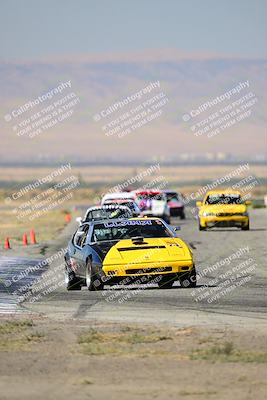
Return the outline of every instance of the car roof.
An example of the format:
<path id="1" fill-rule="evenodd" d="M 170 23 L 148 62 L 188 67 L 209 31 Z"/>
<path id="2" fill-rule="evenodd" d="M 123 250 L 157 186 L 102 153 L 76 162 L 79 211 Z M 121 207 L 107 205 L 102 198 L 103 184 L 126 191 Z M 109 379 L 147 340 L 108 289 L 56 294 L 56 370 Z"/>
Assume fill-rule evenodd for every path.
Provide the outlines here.
<path id="1" fill-rule="evenodd" d="M 116 192 L 114 193 L 106 193 L 103 197 L 103 199 L 133 199 L 134 195 L 132 192 Z"/>
<path id="2" fill-rule="evenodd" d="M 108 202 L 110 202 L 110 204 L 128 203 L 135 203 L 134 199 L 132 198 L 115 198 L 111 199 L 107 199 L 103 201 Z"/>
<path id="3" fill-rule="evenodd" d="M 163 190 L 164 193 L 169 194 L 178 194 L 178 192 L 173 190 Z"/>
<path id="4" fill-rule="evenodd" d="M 87 213 L 91 211 L 105 209 L 103 210 L 110 209 L 120 209 L 118 208 L 124 209 L 128 209 L 128 207 L 117 203 L 113 203 L 109 204 L 106 204 L 97 206 L 93 206 L 87 209 Z"/>

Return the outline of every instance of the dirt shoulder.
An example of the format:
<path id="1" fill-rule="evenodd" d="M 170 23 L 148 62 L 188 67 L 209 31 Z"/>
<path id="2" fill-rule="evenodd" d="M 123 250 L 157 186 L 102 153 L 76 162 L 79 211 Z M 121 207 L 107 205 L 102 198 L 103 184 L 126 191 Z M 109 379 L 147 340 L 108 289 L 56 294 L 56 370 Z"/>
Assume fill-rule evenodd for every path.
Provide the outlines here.
<path id="1" fill-rule="evenodd" d="M 266 383 L 267 362 L 266 341 L 267 333 L 245 332 L 229 329 L 209 329 L 192 327 L 184 328 L 160 328 L 154 325 L 104 324 L 85 324 L 83 320 L 56 322 L 45 318 L 34 317 L 34 320 L 26 319 L 1 320 L 0 331 L 0 348 L 1 358 L 0 369 L 1 379 L 0 383 L 1 399 L 47 399 L 65 399 L 67 395 L 72 399 L 115 399 L 119 398 L 135 399 L 139 398 L 156 399 L 247 399 L 266 399 L 267 388 Z"/>

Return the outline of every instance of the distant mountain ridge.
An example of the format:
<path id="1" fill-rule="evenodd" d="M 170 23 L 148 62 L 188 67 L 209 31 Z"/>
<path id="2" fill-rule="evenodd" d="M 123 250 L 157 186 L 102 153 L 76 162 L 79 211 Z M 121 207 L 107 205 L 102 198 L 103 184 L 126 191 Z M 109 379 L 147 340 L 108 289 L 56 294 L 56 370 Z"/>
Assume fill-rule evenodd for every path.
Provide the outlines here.
<path id="1" fill-rule="evenodd" d="M 90 151 L 94 157 L 108 157 L 111 153 L 113 157 L 150 158 L 154 155 L 166 157 L 185 152 L 197 153 L 222 151 L 237 154 L 252 154 L 267 153 L 266 137 L 267 75 L 267 59 L 239 59 L 214 55 L 180 55 L 172 51 L 160 52 L 153 51 L 149 54 L 129 55 L 77 56 L 70 59 L 49 59 L 41 61 L 0 62 L 1 101 L 0 106 L 2 117 L 0 121 L 1 139 L 0 156 L 9 154 L 20 158 L 48 154 L 66 156 L 70 155 L 86 157 Z M 17 137 L 12 128 L 12 124 L 5 121 L 3 117 L 13 109 L 67 80 L 71 80 L 72 85 L 71 90 L 79 96 L 80 102 L 70 118 L 53 128 L 32 139 L 25 137 Z M 222 94 L 239 83 L 248 80 L 250 84 L 250 90 L 254 92 L 258 99 L 251 117 L 211 139 L 204 136 L 195 137 L 190 129 L 190 124 L 184 122 L 182 117 L 195 107 L 210 99 Z M 160 90 L 165 93 L 169 100 L 168 104 L 162 110 L 162 116 L 121 139 L 115 136 L 106 137 L 101 127 L 101 123 L 96 123 L 92 117 L 103 109 L 119 100 L 140 90 L 148 84 L 160 80 Z"/>

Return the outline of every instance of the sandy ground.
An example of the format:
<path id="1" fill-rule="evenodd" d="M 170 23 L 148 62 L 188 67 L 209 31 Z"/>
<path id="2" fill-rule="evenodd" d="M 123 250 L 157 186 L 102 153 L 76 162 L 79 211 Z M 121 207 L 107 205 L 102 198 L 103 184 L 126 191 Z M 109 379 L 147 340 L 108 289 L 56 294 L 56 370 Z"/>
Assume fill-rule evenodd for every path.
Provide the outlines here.
<path id="1" fill-rule="evenodd" d="M 227 329 L 210 329 L 190 327 L 184 328 L 165 328 L 156 326 L 120 324 L 95 324 L 72 320 L 59 323 L 46 319 L 34 319 L 30 326 L 13 325 L 8 335 L 1 331 L 6 326 L 2 320 L 0 337 L 1 361 L 0 365 L 1 379 L 0 384 L 1 400 L 26 399 L 63 399 L 67 396 L 72 399 L 140 399 L 233 399 L 237 400 L 252 399 L 266 399 L 267 387 L 266 379 L 267 367 L 266 339 L 267 333 Z M 3 339 L 9 337 L 3 345 Z M 10 321 L 6 329 L 10 329 Z"/>

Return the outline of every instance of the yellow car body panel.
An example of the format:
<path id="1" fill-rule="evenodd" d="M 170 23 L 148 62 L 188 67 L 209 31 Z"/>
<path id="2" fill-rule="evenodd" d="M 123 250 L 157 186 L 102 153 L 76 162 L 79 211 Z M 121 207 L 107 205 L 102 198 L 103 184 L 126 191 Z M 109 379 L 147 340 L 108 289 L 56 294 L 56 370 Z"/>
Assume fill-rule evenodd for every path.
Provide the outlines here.
<path id="1" fill-rule="evenodd" d="M 109 250 L 104 259 L 102 268 L 104 273 L 108 276 L 127 276 L 132 275 L 136 276 L 141 275 L 153 275 L 172 274 L 186 272 L 190 272 L 193 267 L 193 258 L 191 249 L 179 238 L 173 237 L 165 237 L 163 238 L 145 238 L 142 243 L 137 243 L 130 239 L 124 239 L 120 241 Z"/>
<path id="2" fill-rule="evenodd" d="M 206 204 L 206 199 L 211 195 L 240 195 L 242 198 L 240 191 L 228 190 L 215 190 L 207 192 L 205 197 L 199 209 L 198 215 L 199 223 L 200 227 L 205 228 L 211 226 L 239 226 L 245 228 L 249 226 L 249 216 L 247 212 L 247 204 Z"/>

